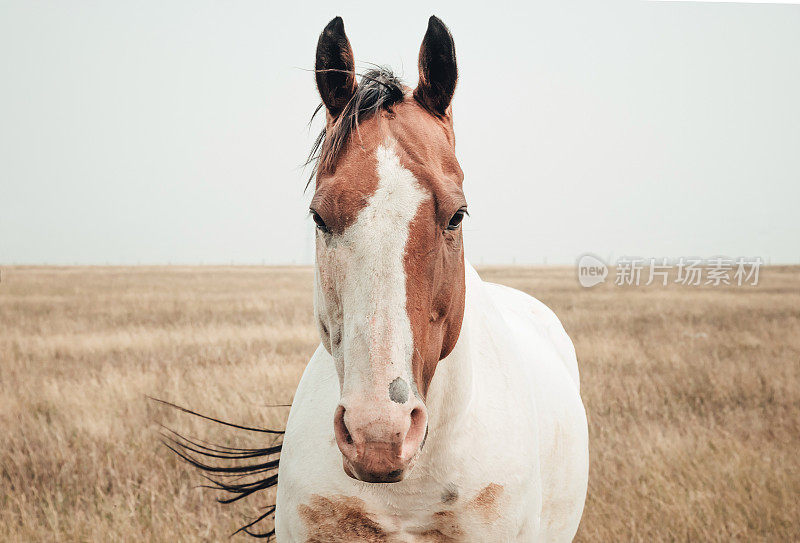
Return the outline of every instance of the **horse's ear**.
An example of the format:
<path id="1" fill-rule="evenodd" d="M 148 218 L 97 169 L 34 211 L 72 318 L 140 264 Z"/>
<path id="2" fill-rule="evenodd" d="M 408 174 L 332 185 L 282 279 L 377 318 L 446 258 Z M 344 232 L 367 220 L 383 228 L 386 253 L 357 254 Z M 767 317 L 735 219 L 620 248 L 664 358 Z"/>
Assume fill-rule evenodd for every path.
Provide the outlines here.
<path id="1" fill-rule="evenodd" d="M 446 115 L 456 87 L 457 79 L 457 67 L 454 41 L 449 31 L 442 21 L 434 16 L 430 16 L 428 27 L 421 46 L 419 56 L 419 83 L 413 94 L 414 98 L 427 109 L 436 115 L 442 116 Z"/>
<path id="2" fill-rule="evenodd" d="M 317 46 L 315 68 L 317 86 L 322 100 L 330 115 L 334 118 L 338 116 L 355 93 L 357 85 L 355 75 L 355 68 L 353 52 L 349 41 L 345 33 L 343 19 L 337 16 L 329 22 L 320 35 Z"/>

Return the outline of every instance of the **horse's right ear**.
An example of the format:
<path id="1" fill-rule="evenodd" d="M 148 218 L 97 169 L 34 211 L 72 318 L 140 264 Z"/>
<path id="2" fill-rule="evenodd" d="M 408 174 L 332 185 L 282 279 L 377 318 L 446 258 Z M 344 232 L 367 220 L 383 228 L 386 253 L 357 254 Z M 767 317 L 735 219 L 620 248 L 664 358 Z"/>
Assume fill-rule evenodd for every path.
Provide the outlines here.
<path id="1" fill-rule="evenodd" d="M 419 54 L 419 83 L 413 94 L 414 98 L 424 107 L 436 116 L 446 116 L 455 91 L 458 75 L 454 42 L 451 34 L 442 21 L 434 16 L 430 16 L 428 27 Z"/>
<path id="2" fill-rule="evenodd" d="M 317 46 L 315 67 L 317 87 L 321 97 L 331 117 L 336 118 L 341 112 L 355 93 L 357 85 L 355 75 L 355 68 L 353 52 L 349 41 L 346 35 L 342 18 L 337 16 L 329 22 L 320 35 Z"/>

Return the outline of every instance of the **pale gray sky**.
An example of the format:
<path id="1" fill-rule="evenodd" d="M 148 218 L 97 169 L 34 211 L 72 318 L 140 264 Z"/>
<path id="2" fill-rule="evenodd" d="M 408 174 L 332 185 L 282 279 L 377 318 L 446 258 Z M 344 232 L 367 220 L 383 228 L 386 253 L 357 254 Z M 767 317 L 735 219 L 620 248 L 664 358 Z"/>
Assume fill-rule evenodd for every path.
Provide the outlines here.
<path id="1" fill-rule="evenodd" d="M 474 263 L 569 263 L 587 250 L 603 256 L 761 256 L 775 262 L 800 262 L 800 6 L 648 2 L 516 4 L 451 2 L 432 7 L 430 2 L 364 2 L 338 6 L 332 2 L 205 2 L 5 1 L 0 4 L 0 263 L 310 263 L 312 254 L 304 174 L 299 167 L 317 130 L 305 126 L 318 100 L 311 72 L 317 36 L 330 17 L 342 15 L 358 61 L 389 64 L 415 85 L 417 52 L 430 14 L 441 17 L 455 36 L 461 77 L 454 102 L 458 156 L 466 175 L 465 188 L 472 216 L 464 223 L 467 252 Z"/>

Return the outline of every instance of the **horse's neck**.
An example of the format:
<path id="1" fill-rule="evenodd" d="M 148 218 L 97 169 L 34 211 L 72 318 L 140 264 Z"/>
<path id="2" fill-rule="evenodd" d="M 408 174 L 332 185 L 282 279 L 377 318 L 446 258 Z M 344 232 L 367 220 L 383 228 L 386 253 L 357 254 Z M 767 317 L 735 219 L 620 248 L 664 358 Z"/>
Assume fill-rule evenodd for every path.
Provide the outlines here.
<path id="1" fill-rule="evenodd" d="M 429 392 L 427 404 L 429 415 L 429 429 L 445 433 L 457 429 L 469 412 L 470 405 L 475 399 L 475 395 L 480 393 L 479 386 L 475 379 L 476 350 L 486 332 L 485 311 L 488 301 L 483 282 L 468 261 L 465 266 L 465 276 L 466 292 L 464 317 L 458 341 L 450 354 L 439 362 Z"/>

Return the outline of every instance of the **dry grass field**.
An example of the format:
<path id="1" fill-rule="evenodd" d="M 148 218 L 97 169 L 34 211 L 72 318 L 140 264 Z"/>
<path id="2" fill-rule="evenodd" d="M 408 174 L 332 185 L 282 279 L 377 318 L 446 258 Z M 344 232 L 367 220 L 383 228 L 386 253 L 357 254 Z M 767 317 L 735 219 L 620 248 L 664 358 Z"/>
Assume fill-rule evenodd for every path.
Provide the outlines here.
<path id="1" fill-rule="evenodd" d="M 202 478 L 159 444 L 160 422 L 196 437 L 236 445 L 259 445 L 253 436 L 219 427 L 146 400 L 147 395 L 163 398 L 224 419 L 257 426 L 281 427 L 286 417 L 293 390 L 317 341 L 312 319 L 311 272 L 308 268 L 47 268 L 5 267 L 0 284 L 0 541 L 222 541 L 265 502 L 264 496 L 236 506 L 218 506 L 211 491 L 198 488 Z M 590 420 L 591 470 L 588 500 L 578 539 L 582 541 L 791 541 L 800 537 L 800 267 L 765 269 L 758 287 L 579 288 L 572 269 L 483 269 L 483 277 L 530 292 L 555 309 L 575 343 L 582 371 L 582 392 Z"/>

